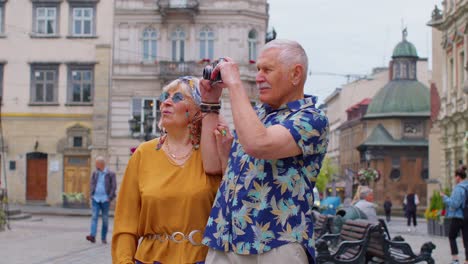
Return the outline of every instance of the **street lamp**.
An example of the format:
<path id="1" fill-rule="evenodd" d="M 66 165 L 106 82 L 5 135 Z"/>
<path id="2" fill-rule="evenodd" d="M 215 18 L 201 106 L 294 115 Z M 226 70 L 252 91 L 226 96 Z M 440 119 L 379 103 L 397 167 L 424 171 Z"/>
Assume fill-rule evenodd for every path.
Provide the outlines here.
<path id="1" fill-rule="evenodd" d="M 367 149 L 364 154 L 365 155 L 365 159 L 367 164 L 367 168 L 371 167 L 370 166 L 371 155 L 371 151 L 368 149 Z"/>
<path id="2" fill-rule="evenodd" d="M 137 138 L 141 140 L 147 141 L 152 139 L 153 137 L 153 126 L 155 119 L 151 105 L 149 106 L 144 106 L 143 109 L 143 122 L 135 117 L 131 118 L 133 119 L 128 120 L 130 132 L 132 138 Z"/>

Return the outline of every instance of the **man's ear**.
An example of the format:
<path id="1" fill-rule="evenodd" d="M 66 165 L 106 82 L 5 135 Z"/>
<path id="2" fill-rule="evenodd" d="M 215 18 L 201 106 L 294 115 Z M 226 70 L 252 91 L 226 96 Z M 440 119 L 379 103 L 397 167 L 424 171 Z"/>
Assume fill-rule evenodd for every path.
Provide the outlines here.
<path id="1" fill-rule="evenodd" d="M 296 64 L 290 69 L 289 74 L 289 78 L 293 85 L 294 86 L 296 86 L 303 82 L 304 70 L 303 66 L 299 64 Z"/>

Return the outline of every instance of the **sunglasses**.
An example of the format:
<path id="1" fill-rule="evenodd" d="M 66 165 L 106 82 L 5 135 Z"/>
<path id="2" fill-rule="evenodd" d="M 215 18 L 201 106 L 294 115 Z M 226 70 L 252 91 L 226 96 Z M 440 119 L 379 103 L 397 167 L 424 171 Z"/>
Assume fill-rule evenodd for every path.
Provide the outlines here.
<path id="1" fill-rule="evenodd" d="M 172 95 L 172 97 L 169 96 L 171 95 L 167 92 L 163 92 L 160 96 L 160 98 L 159 98 L 161 103 L 166 101 L 167 99 L 171 98 L 171 99 L 174 104 L 178 104 L 177 103 L 184 100 L 185 99 L 183 94 L 181 92 L 177 92 Z"/>

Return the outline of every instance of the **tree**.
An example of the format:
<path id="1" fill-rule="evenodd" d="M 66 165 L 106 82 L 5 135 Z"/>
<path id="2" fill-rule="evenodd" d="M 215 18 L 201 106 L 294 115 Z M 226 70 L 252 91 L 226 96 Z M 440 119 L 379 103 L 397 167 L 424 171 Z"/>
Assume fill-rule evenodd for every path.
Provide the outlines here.
<path id="1" fill-rule="evenodd" d="M 337 165 L 333 164 L 330 158 L 326 156 L 323 161 L 321 169 L 316 182 L 316 186 L 319 191 L 319 192 L 323 192 L 325 189 L 328 183 L 332 178 L 333 176 L 338 170 Z"/>

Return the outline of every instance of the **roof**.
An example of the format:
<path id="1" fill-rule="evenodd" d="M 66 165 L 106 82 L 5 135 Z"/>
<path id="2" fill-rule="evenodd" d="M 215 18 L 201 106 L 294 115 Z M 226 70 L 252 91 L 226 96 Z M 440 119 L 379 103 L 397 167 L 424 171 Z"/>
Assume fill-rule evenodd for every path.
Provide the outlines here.
<path id="1" fill-rule="evenodd" d="M 402 41 L 396 45 L 393 51 L 393 53 L 392 58 L 399 57 L 413 57 L 417 58 L 418 57 L 416 48 L 415 47 L 411 42 L 407 41 L 407 38 L 408 32 L 406 28 L 402 30 Z"/>
<path id="2" fill-rule="evenodd" d="M 428 141 L 422 138 L 420 139 L 407 139 L 395 140 L 388 131 L 384 128 L 382 124 L 378 124 L 369 136 L 362 144 L 357 147 L 357 149 L 363 149 L 370 146 L 377 146 L 404 147 L 415 146 L 428 147 Z"/>
<path id="3" fill-rule="evenodd" d="M 366 98 L 361 101 L 353 105 L 346 110 L 346 112 L 349 112 L 353 110 L 358 108 L 363 105 L 369 105 L 372 100 L 373 99 L 367 98 Z"/>
<path id="4" fill-rule="evenodd" d="M 423 84 L 415 80 L 393 80 L 388 83 L 375 95 L 370 104 L 364 117 L 365 119 L 372 118 L 397 117 L 430 117 L 430 90 Z"/>
<path id="5" fill-rule="evenodd" d="M 399 57 L 418 57 L 416 48 L 415 47 L 413 44 L 405 39 L 404 40 L 397 44 L 394 49 L 393 51 L 392 58 Z"/>

